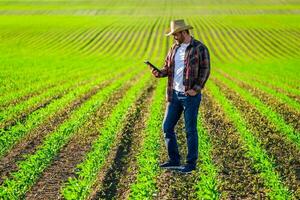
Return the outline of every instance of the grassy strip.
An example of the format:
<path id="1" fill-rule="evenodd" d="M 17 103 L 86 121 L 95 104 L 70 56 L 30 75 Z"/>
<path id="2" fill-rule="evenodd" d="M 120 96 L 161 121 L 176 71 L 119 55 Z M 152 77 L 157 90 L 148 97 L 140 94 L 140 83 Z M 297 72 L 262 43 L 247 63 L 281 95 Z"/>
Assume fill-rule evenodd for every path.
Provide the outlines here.
<path id="1" fill-rule="evenodd" d="M 217 188 L 217 181 L 218 171 L 217 167 L 213 164 L 212 155 L 213 146 L 211 144 L 210 139 L 207 132 L 204 128 L 202 124 L 201 116 L 199 114 L 198 121 L 198 127 L 199 135 L 198 133 L 199 149 L 199 156 L 200 164 L 198 168 L 199 179 L 198 180 L 194 186 L 195 191 L 198 199 L 211 199 L 215 200 L 220 198 L 220 194 Z"/>
<path id="2" fill-rule="evenodd" d="M 262 149 L 260 143 L 252 134 L 247 128 L 246 122 L 241 116 L 239 112 L 235 106 L 222 94 L 217 86 L 211 82 L 208 82 L 209 89 L 217 101 L 223 107 L 224 111 L 231 121 L 233 122 L 242 138 L 247 149 L 247 154 L 245 155 L 254 161 L 254 168 L 258 170 L 260 174 L 264 181 L 265 185 L 268 189 L 267 194 L 271 199 L 281 199 L 285 200 L 287 199 L 291 199 L 291 194 L 288 190 L 282 183 L 278 174 L 275 170 L 273 161 L 270 159 L 264 149 Z"/>
<path id="3" fill-rule="evenodd" d="M 233 89 L 247 101 L 252 105 L 256 107 L 257 110 L 271 122 L 274 124 L 277 129 L 287 137 L 290 141 L 294 143 L 299 147 L 300 147 L 300 133 L 294 130 L 294 128 L 290 125 L 286 124 L 285 120 L 279 115 L 274 111 L 263 103 L 257 98 L 253 96 L 252 95 L 251 93 L 241 88 L 237 85 L 235 84 L 231 81 L 221 76 L 216 73 L 215 76 L 220 80 L 231 88 Z"/>
<path id="4" fill-rule="evenodd" d="M 163 118 L 163 106 L 165 98 L 165 81 L 161 79 L 154 93 L 153 101 L 150 107 L 150 115 L 146 123 L 146 128 L 143 132 L 144 141 L 142 145 L 141 150 L 137 157 L 138 172 L 136 182 L 132 184 L 130 188 L 131 192 L 128 199 L 150 199 L 156 190 L 156 178 L 155 178 L 158 174 L 158 165 L 157 163 L 159 156 L 160 143 L 158 138 L 161 133 L 161 125 Z"/>
<path id="5" fill-rule="evenodd" d="M 146 85 L 149 81 L 149 76 L 147 75 L 141 79 L 131 88 L 127 91 L 125 95 L 119 103 L 114 107 L 110 117 L 106 119 L 103 126 L 99 131 L 101 134 L 99 138 L 94 142 L 92 146 L 92 150 L 87 154 L 85 160 L 77 166 L 78 172 L 77 171 L 78 178 L 70 178 L 62 190 L 62 193 L 65 199 L 83 199 L 87 198 L 91 191 L 93 185 L 97 179 L 97 175 L 99 171 L 104 164 L 111 147 L 117 135 L 118 130 L 121 130 L 123 126 L 126 119 L 127 114 L 131 107 L 141 94 Z"/>
<path id="6" fill-rule="evenodd" d="M 22 198 L 26 192 L 36 181 L 40 174 L 51 162 L 54 157 L 59 151 L 69 140 L 76 132 L 83 123 L 86 122 L 96 109 L 98 109 L 109 96 L 114 91 L 120 87 L 124 82 L 134 76 L 136 73 L 132 72 L 127 74 L 123 77 L 115 81 L 114 83 L 100 91 L 71 115 L 70 119 L 64 123 L 53 133 L 48 135 L 45 139 L 43 143 L 33 155 L 28 155 L 27 159 L 23 161 L 18 164 L 19 171 L 13 173 L 11 179 L 6 179 L 3 184 L 0 188 L 0 198 L 5 199 L 11 199 Z"/>
<path id="7" fill-rule="evenodd" d="M 223 63 L 226 62 L 222 55 L 222 57 L 221 58 L 222 52 L 220 55 L 219 51 L 220 52 L 217 48 L 219 46 L 214 39 L 213 40 L 209 30 L 206 25 L 202 22 L 202 20 L 195 18 L 191 17 L 193 18 L 190 18 L 191 21 L 195 26 L 200 27 L 194 31 L 194 32 L 199 39 L 203 40 L 204 43 L 209 47 L 211 56 L 214 57 L 216 61 L 219 61 Z M 213 63 L 213 60 L 212 61 Z"/>
<path id="8" fill-rule="evenodd" d="M 12 148 L 12 146 L 24 136 L 48 118 L 53 116 L 57 112 L 65 107 L 71 102 L 80 97 L 89 91 L 90 91 L 93 86 L 100 84 L 107 80 L 113 79 L 116 75 L 120 73 L 120 72 L 112 74 L 112 73 L 104 75 L 92 82 L 84 86 L 70 92 L 57 101 L 55 101 L 46 107 L 38 110 L 28 116 L 28 118 L 24 124 L 20 123 L 12 127 L 8 130 L 0 129 L 0 159 L 7 152 Z M 127 70 L 127 67 L 119 71 L 123 72 Z"/>

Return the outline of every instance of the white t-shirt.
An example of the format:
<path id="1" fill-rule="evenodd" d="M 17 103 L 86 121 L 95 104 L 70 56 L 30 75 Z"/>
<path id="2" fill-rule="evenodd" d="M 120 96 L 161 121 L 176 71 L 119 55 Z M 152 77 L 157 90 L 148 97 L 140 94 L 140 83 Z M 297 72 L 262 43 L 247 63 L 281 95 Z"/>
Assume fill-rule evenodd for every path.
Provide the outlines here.
<path id="1" fill-rule="evenodd" d="M 177 91 L 184 92 L 183 78 L 184 64 L 184 58 L 186 49 L 189 44 L 182 43 L 178 49 L 177 50 L 175 56 L 175 63 L 174 74 L 173 89 L 175 89 Z"/>

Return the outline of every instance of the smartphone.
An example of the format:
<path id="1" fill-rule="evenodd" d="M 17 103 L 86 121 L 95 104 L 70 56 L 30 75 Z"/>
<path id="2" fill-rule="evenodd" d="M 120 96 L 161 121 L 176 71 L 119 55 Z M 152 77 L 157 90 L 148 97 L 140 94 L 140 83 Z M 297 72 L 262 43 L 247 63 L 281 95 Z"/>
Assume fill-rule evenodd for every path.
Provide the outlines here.
<path id="1" fill-rule="evenodd" d="M 149 65 L 154 69 L 158 71 L 160 74 L 161 72 L 161 71 L 151 63 L 148 61 L 144 61 L 145 64 Z"/>

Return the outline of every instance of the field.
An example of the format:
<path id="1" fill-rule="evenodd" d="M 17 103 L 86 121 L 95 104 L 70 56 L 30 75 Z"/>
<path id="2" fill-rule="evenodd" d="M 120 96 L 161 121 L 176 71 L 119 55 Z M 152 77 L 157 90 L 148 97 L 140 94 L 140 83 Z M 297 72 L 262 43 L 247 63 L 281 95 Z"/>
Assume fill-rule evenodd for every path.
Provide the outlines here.
<path id="1" fill-rule="evenodd" d="M 300 199 L 300 2 L 296 0 L 209 0 L 205 1 L 153 0 L 99 0 L 95 1 L 63 0 L 0 0 L 0 199 L 176 199 Z M 199 144 L 198 169 L 189 176 L 159 169 L 158 164 L 168 159 L 163 139 L 162 124 L 166 105 L 165 92 L 167 79 L 155 79 L 142 61 L 148 59 L 157 66 L 162 66 L 168 50 L 174 41 L 165 35 L 172 19 L 183 19 L 193 27 L 191 34 L 207 46 L 211 57 L 211 74 L 203 91 L 198 122 Z M 176 129 L 182 159 L 187 154 L 184 122 L 181 118 Z"/>

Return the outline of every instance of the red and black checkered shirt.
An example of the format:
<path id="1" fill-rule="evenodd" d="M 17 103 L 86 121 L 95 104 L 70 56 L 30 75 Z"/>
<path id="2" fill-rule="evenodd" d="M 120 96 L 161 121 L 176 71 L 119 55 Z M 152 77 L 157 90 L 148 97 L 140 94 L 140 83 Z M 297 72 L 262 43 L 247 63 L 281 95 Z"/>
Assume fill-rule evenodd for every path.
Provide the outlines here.
<path id="1" fill-rule="evenodd" d="M 192 37 L 190 44 L 187 48 L 185 52 L 184 63 L 183 80 L 183 84 L 185 87 L 185 91 L 192 89 L 199 93 L 200 93 L 204 86 L 210 74 L 210 57 L 208 49 L 204 44 L 197 40 Z M 176 52 L 180 45 L 175 43 L 170 49 L 166 57 L 165 61 L 164 66 L 161 70 L 159 77 L 164 77 L 168 76 L 168 83 L 166 99 L 170 103 L 172 100 L 173 84 L 174 76 L 175 56 Z"/>

